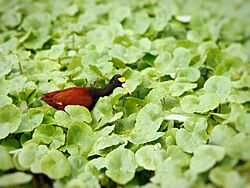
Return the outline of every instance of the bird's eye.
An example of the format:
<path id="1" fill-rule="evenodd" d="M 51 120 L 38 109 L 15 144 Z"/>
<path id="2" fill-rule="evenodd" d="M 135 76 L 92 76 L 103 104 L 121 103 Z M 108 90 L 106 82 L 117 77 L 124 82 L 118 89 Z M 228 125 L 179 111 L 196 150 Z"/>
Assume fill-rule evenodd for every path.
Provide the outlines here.
<path id="1" fill-rule="evenodd" d="M 118 81 L 122 83 L 124 83 L 126 81 L 125 77 L 120 77 L 119 79 L 118 77 Z"/>

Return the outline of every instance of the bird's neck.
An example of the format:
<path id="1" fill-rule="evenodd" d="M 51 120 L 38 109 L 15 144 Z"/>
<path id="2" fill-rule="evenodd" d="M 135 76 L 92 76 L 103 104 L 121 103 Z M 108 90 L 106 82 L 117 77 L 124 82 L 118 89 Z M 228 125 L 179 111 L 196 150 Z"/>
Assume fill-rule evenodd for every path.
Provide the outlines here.
<path id="1" fill-rule="evenodd" d="M 110 95 L 116 87 L 117 86 L 115 86 L 111 84 L 108 84 L 102 88 L 90 88 L 91 93 L 93 98 L 95 102 L 101 97 Z"/>

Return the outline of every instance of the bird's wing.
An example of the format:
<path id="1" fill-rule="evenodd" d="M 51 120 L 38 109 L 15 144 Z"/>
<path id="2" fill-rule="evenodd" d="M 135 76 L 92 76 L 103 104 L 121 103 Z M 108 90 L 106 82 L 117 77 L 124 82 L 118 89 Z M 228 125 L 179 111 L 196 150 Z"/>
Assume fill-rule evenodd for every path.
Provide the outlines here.
<path id="1" fill-rule="evenodd" d="M 77 87 L 73 87 L 65 89 L 52 92 L 44 94 L 42 98 L 41 99 L 50 105 L 56 108 L 57 109 L 63 108 L 68 105 L 79 105 L 84 106 L 88 108 L 92 105 L 93 101 L 92 97 L 88 88 L 79 86 Z"/>

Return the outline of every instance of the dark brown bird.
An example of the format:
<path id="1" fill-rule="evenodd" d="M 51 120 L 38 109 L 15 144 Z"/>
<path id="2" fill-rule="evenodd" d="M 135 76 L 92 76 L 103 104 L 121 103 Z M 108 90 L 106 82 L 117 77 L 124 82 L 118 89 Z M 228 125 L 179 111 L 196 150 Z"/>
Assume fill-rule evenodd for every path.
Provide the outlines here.
<path id="1" fill-rule="evenodd" d="M 41 99 L 51 106 L 59 110 L 64 110 L 64 108 L 68 105 L 77 105 L 84 106 L 90 110 L 92 110 L 92 109 L 97 101 L 100 97 L 107 96 L 111 94 L 115 88 L 119 87 L 123 87 L 126 91 L 126 92 L 130 93 L 129 89 L 126 87 L 125 82 L 125 78 L 118 74 L 114 76 L 113 76 L 109 83 L 105 86 L 102 88 L 87 87 L 79 86 L 68 88 L 61 90 L 50 92 L 43 95 Z"/>

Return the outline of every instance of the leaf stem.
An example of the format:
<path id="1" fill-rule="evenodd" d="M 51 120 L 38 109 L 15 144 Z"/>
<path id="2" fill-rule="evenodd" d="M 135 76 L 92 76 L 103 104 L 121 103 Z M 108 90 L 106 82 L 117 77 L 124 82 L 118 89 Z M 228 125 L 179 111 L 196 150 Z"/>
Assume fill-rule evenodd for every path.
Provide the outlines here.
<path id="1" fill-rule="evenodd" d="M 72 49 L 75 49 L 75 32 L 73 32 L 72 39 Z"/>
<path id="2" fill-rule="evenodd" d="M 38 185 L 34 174 L 33 173 L 32 179 L 32 183 L 34 188 L 38 188 Z"/>
<path id="3" fill-rule="evenodd" d="M 23 71 L 22 66 L 20 62 L 21 61 L 18 61 L 19 69 L 21 75 L 23 75 Z"/>

